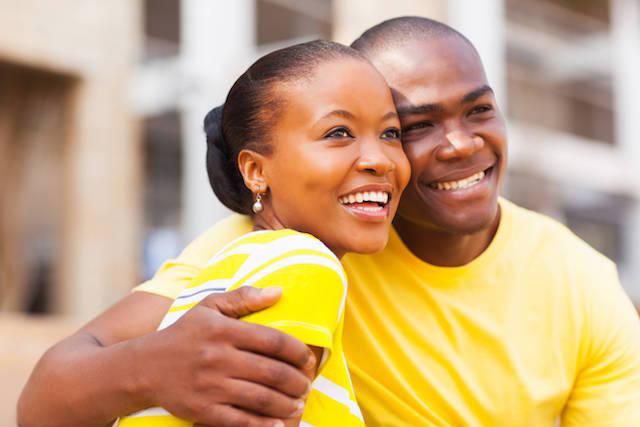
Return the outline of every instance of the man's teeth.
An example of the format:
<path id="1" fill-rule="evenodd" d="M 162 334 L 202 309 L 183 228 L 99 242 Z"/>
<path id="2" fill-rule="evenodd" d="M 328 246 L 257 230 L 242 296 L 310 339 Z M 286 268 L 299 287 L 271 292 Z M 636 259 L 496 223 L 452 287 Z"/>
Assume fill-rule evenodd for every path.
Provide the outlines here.
<path id="1" fill-rule="evenodd" d="M 343 204 L 347 204 L 367 202 L 374 202 L 386 204 L 389 199 L 389 194 L 385 192 L 356 192 L 339 198 L 339 201 Z M 376 210 L 380 207 L 370 208 Z"/>
<path id="2" fill-rule="evenodd" d="M 440 190 L 449 190 L 463 189 L 471 187 L 479 183 L 485 176 L 485 172 L 481 171 L 469 177 L 457 181 L 441 182 L 431 183 L 428 185 L 432 188 Z"/>

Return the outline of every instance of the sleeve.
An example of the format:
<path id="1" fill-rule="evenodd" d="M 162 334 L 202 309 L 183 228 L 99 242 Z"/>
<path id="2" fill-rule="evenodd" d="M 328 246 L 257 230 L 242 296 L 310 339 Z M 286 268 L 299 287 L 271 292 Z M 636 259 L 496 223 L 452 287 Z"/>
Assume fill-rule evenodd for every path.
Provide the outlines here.
<path id="1" fill-rule="evenodd" d="M 263 275 L 250 285 L 261 288 L 279 285 L 283 290 L 283 295 L 275 305 L 262 311 L 246 316 L 243 320 L 272 327 L 295 337 L 308 345 L 320 347 L 332 351 L 336 330 L 340 323 L 345 301 L 347 288 L 345 275 L 338 260 L 318 255 L 291 256 L 267 268 Z"/>
<path id="2" fill-rule="evenodd" d="M 153 278 L 139 285 L 132 290 L 135 292 L 142 291 L 167 297 L 174 300 L 195 276 L 199 275 L 210 258 L 230 242 L 238 237 L 251 231 L 252 226 L 251 219 L 245 216 L 234 214 L 218 222 L 201 235 L 185 248 L 178 258 L 166 261 L 155 274 Z"/>
<path id="3" fill-rule="evenodd" d="M 640 320 L 636 311 L 619 283 L 615 266 L 608 260 L 606 267 L 586 278 L 584 301 L 585 307 L 584 333 L 579 370 L 573 389 L 562 416 L 562 426 L 599 427 L 627 427 L 640 426 Z"/>

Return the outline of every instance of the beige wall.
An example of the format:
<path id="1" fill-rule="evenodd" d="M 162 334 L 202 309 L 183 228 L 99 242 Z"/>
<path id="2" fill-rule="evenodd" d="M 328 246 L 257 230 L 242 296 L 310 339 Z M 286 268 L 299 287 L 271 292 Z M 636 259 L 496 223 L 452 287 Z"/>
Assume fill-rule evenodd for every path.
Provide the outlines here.
<path id="1" fill-rule="evenodd" d="M 445 0 L 423 0 L 419 1 L 411 0 L 334 0 L 333 8 L 334 40 L 343 43 L 349 44 L 368 28 L 384 20 L 405 15 L 417 15 L 439 20 L 446 21 L 447 15 L 447 6 Z"/>
<path id="2" fill-rule="evenodd" d="M 0 0 L 0 61 L 23 65 L 68 76 L 75 81 L 70 94 L 71 103 L 64 150 L 64 194 L 66 210 L 64 215 L 62 236 L 63 244 L 59 283 L 54 295 L 56 311 L 82 318 L 90 317 L 122 295 L 136 282 L 140 239 L 140 160 L 136 124 L 129 112 L 128 99 L 130 78 L 139 53 L 141 34 L 140 2 L 135 0 L 59 0 L 52 2 L 37 0 Z"/>
<path id="3" fill-rule="evenodd" d="M 0 313 L 0 378 L 1 382 L 0 387 L 0 427 L 16 427 L 15 415 L 17 399 L 35 363 L 49 347 L 69 334 L 80 326 L 78 322 L 57 318 L 20 315 L 9 315 L 5 313 Z"/>

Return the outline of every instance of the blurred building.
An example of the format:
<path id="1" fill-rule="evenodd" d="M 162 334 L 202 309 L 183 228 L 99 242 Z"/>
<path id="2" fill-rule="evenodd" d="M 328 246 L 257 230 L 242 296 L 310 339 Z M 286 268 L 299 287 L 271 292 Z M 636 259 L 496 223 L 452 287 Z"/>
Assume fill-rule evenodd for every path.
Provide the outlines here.
<path id="1" fill-rule="evenodd" d="M 413 14 L 444 20 L 465 33 L 480 50 L 490 79 L 510 120 L 511 165 L 506 194 L 518 203 L 556 217 L 619 264 L 625 286 L 634 298 L 640 301 L 640 180 L 633 166 L 640 167 L 640 129 L 635 122 L 640 114 L 640 35 L 640 7 L 637 0 L 497 0 L 482 2 L 463 0 L 407 0 L 388 2 L 381 0 L 247 0 L 224 4 L 183 0 L 172 16 L 175 22 L 173 35 L 148 32 L 155 20 L 166 23 L 165 7 L 147 8 L 147 46 L 175 43 L 163 56 L 158 48 L 143 64 L 139 74 L 140 90 L 135 97 L 138 113 L 154 117 L 146 129 L 181 121 L 181 161 L 175 163 L 176 179 L 171 180 L 173 186 L 181 178 L 180 190 L 173 193 L 171 220 L 152 225 L 147 231 L 167 226 L 179 231 L 184 244 L 226 212 L 210 194 L 202 163 L 205 148 L 200 127 L 204 112 L 221 102 L 232 82 L 254 58 L 277 47 L 325 36 L 348 44 L 369 26 L 393 16 Z M 147 198 L 147 212 L 157 212 L 151 198 Z M 148 181 L 147 194 L 154 191 L 153 181 Z M 154 138 L 148 145 L 161 148 Z M 176 142 L 164 150 L 176 150 Z"/>
<path id="2" fill-rule="evenodd" d="M 491 82 L 509 119 L 510 169 L 505 192 L 514 201 L 558 218 L 619 265 L 623 283 L 635 302 L 640 302 L 640 120 L 640 1 L 636 0 L 355 0 L 60 0 L 54 3 L 40 0 L 0 0 L 0 305 L 5 311 L 64 314 L 83 321 L 111 304 L 212 223 L 228 213 L 213 196 L 206 177 L 202 120 L 207 110 L 221 103 L 235 78 L 259 55 L 281 46 L 317 38 L 331 38 L 348 44 L 366 28 L 386 18 L 409 14 L 426 16 L 448 22 L 469 37 L 481 53 Z M 34 358 L 45 344 L 29 349 Z M 22 380 L 27 369 L 16 374 Z"/>

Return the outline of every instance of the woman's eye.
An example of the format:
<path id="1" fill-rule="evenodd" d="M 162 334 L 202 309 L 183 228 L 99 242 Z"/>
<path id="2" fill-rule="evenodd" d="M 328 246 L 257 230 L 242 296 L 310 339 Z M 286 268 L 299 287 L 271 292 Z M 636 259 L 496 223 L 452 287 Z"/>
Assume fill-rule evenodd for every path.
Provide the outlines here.
<path id="1" fill-rule="evenodd" d="M 423 121 L 421 122 L 415 123 L 404 127 L 403 130 L 404 133 L 417 130 L 433 127 L 433 123 L 428 121 Z"/>
<path id="2" fill-rule="evenodd" d="M 400 139 L 401 135 L 401 131 L 399 129 L 395 128 L 390 128 L 386 130 L 385 130 L 381 136 L 384 139 Z"/>
<path id="3" fill-rule="evenodd" d="M 337 139 L 353 137 L 350 131 L 346 128 L 342 127 L 331 130 L 323 137 L 326 138 L 330 138 Z"/>

